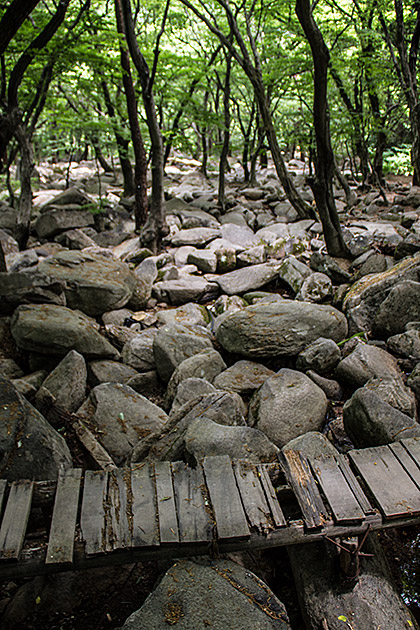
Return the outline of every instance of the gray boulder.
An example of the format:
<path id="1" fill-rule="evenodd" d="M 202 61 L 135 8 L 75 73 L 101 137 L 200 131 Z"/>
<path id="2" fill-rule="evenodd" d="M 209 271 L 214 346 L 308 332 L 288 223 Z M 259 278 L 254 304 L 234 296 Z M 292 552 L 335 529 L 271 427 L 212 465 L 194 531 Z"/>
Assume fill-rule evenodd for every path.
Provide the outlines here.
<path id="1" fill-rule="evenodd" d="M 14 313 L 11 322 L 11 331 L 17 345 L 21 349 L 56 356 L 64 356 L 72 349 L 79 352 L 88 358 L 118 358 L 118 352 L 99 332 L 99 325 L 92 319 L 81 313 L 62 306 L 51 304 L 40 304 L 38 305 L 23 305 L 18 307 Z"/>
<path id="2" fill-rule="evenodd" d="M 218 424 L 229 426 L 245 426 L 245 406 L 239 395 L 217 390 L 215 392 L 192 399 L 171 415 L 169 420 L 162 433 L 153 437 L 145 449 L 142 445 L 133 451 L 132 462 L 143 461 L 146 457 L 150 460 L 165 460 L 176 461 L 184 457 L 186 448 L 185 439 L 186 432 L 191 423 L 201 417 L 209 418 Z"/>
<path id="3" fill-rule="evenodd" d="M 411 361 L 414 365 L 420 361 L 420 330 L 410 329 L 402 333 L 389 337 L 387 341 L 387 348 L 394 354 L 398 356 Z"/>
<path id="4" fill-rule="evenodd" d="M 168 407 L 171 404 L 180 383 L 185 380 L 194 377 L 206 380 L 212 384 L 219 373 L 226 369 L 226 365 L 220 354 L 212 348 L 206 348 L 200 352 L 191 356 L 180 363 L 174 371 L 168 383 L 165 401 Z"/>
<path id="5" fill-rule="evenodd" d="M 323 301 L 328 297 L 332 295 L 333 289 L 331 279 L 325 274 L 318 272 L 314 272 L 304 280 L 296 297 L 297 300 L 319 303 Z"/>
<path id="6" fill-rule="evenodd" d="M 326 378 L 311 370 L 307 370 L 306 374 L 315 384 L 322 389 L 329 400 L 335 401 L 339 401 L 343 399 L 343 390 L 339 383 L 335 379 Z"/>
<path id="7" fill-rule="evenodd" d="M 311 269 L 306 265 L 298 260 L 293 256 L 289 256 L 284 258 L 278 267 L 279 277 L 290 286 L 295 293 L 298 293 L 304 282 L 312 273 Z"/>
<path id="8" fill-rule="evenodd" d="M 100 384 L 109 382 L 127 384 L 134 377 L 138 375 L 138 371 L 128 365 L 116 361 L 104 360 L 90 361 L 88 367 L 88 382 L 90 387 L 94 387 Z"/>
<path id="9" fill-rule="evenodd" d="M 248 226 L 236 225 L 232 223 L 226 223 L 221 226 L 221 237 L 234 245 L 237 245 L 245 249 L 251 248 L 260 244 L 260 240 Z"/>
<path id="10" fill-rule="evenodd" d="M 154 260 L 147 257 L 145 260 L 138 265 L 134 271 L 135 283 L 133 292 L 128 305 L 134 310 L 139 310 L 146 307 L 146 305 L 152 294 L 152 287 L 157 277 L 158 273 L 156 264 Z"/>
<path id="11" fill-rule="evenodd" d="M 241 395 L 251 394 L 262 385 L 270 377 L 274 375 L 274 372 L 263 365 L 252 361 L 241 360 L 222 372 L 214 379 L 213 383 L 216 388 L 231 392 L 235 392 Z"/>
<path id="12" fill-rule="evenodd" d="M 175 369 L 181 362 L 205 349 L 213 347 L 210 334 L 204 327 L 181 324 L 173 324 L 160 328 L 154 338 L 153 347 L 154 356 L 157 370 L 162 380 L 168 382 Z"/>
<path id="13" fill-rule="evenodd" d="M 7 270 L 10 272 L 18 272 L 22 270 L 33 266 L 37 264 L 39 259 L 38 255 L 34 249 L 28 249 L 23 251 L 12 253 L 7 254 L 5 257 Z"/>
<path id="14" fill-rule="evenodd" d="M 127 341 L 122 350 L 122 359 L 125 364 L 141 372 L 147 372 L 155 369 L 155 361 L 153 347 L 154 339 L 157 333 L 157 329 L 149 329 L 137 333 L 137 334 Z"/>
<path id="15" fill-rule="evenodd" d="M 300 371 L 312 370 L 320 374 L 325 374 L 331 371 L 338 363 L 340 361 L 341 355 L 340 349 L 335 342 L 331 339 L 321 337 L 310 344 L 297 356 L 296 366 Z"/>
<path id="16" fill-rule="evenodd" d="M 266 263 L 261 264 L 236 270 L 214 279 L 224 294 L 231 295 L 236 295 L 260 288 L 278 276 L 278 264 Z"/>
<path id="17" fill-rule="evenodd" d="M 250 628 L 257 630 L 290 630 L 287 614 L 283 605 L 264 583 L 254 574 L 233 562 L 225 560 L 212 561 L 206 560 L 197 561 L 179 560 L 167 571 L 159 585 L 149 596 L 141 608 L 127 619 L 121 630 L 167 630 L 168 625 L 176 624 L 177 630 L 236 630 Z"/>
<path id="18" fill-rule="evenodd" d="M 382 337 L 388 337 L 403 332 L 407 323 L 420 320 L 420 283 L 407 280 L 399 283 L 391 289 L 388 295 L 380 305 L 373 323 L 373 329 L 375 333 Z"/>
<path id="19" fill-rule="evenodd" d="M 260 431 L 251 427 L 241 426 L 227 426 L 218 424 L 206 417 L 192 421 L 185 435 L 185 441 L 186 451 L 194 457 L 196 461 L 201 461 L 205 456 L 228 455 L 232 459 L 246 460 L 254 463 L 275 461 L 279 449 Z"/>
<path id="20" fill-rule="evenodd" d="M 189 254 L 187 260 L 188 264 L 194 264 L 201 271 L 205 273 L 212 273 L 216 272 L 217 266 L 217 257 L 215 253 L 211 251 L 206 249 L 202 250 L 197 249 Z"/>
<path id="21" fill-rule="evenodd" d="M 389 378 L 402 379 L 402 374 L 395 358 L 384 350 L 375 346 L 367 344 L 359 343 L 354 350 L 350 354 L 340 361 L 335 370 L 335 377 L 340 382 L 354 389 L 362 386 L 368 381 L 373 378 Z"/>
<path id="22" fill-rule="evenodd" d="M 291 440 L 283 446 L 282 451 L 293 450 L 301 452 L 308 458 L 315 458 L 325 456 L 333 456 L 338 453 L 334 446 L 325 435 L 317 431 L 310 431 Z"/>
<path id="23" fill-rule="evenodd" d="M 413 418 L 417 419 L 416 402 L 415 397 L 412 391 L 406 386 L 401 378 L 383 377 L 369 380 L 363 387 L 378 394 L 382 400 L 403 413 Z"/>
<path id="24" fill-rule="evenodd" d="M 414 393 L 419 404 L 420 404 L 420 361 L 413 370 L 407 380 L 407 384 L 411 389 Z"/>
<path id="25" fill-rule="evenodd" d="M 72 468 L 72 460 L 70 452 L 64 439 L 26 399 L 18 393 L 10 381 L 0 376 L 0 398 L 2 402 L 0 406 L 0 476 L 10 481 L 21 479 L 48 480 L 56 480 L 60 468 Z"/>
<path id="26" fill-rule="evenodd" d="M 40 263 L 39 270 L 47 276 L 56 280 L 64 281 L 66 285 L 65 291 L 68 307 L 77 308 L 89 315 L 95 316 L 105 312 L 120 308 L 127 304 L 133 294 L 136 284 L 136 280 L 129 268 L 124 264 L 108 258 L 78 251 L 64 251 L 56 254 Z"/>
<path id="27" fill-rule="evenodd" d="M 209 300 L 218 295 L 219 291 L 219 287 L 214 282 L 210 282 L 202 277 L 185 275 L 176 279 L 157 282 L 153 285 L 152 294 L 158 301 L 167 303 L 175 306 L 184 304 L 188 302 L 197 302 L 201 303 Z"/>
<path id="28" fill-rule="evenodd" d="M 80 228 L 94 225 L 94 214 L 88 210 L 84 210 L 79 207 L 70 207 L 59 208 L 47 208 L 41 212 L 35 223 L 35 230 L 38 237 L 45 240 L 49 239 L 62 232 L 75 228 Z"/>
<path id="29" fill-rule="evenodd" d="M 363 277 L 353 285 L 347 294 L 343 303 L 344 310 L 347 316 L 349 324 L 349 334 L 353 334 L 357 332 L 364 331 L 368 332 L 372 330 L 378 310 L 392 288 L 399 283 L 406 280 L 419 281 L 420 265 L 420 254 L 415 255 L 404 259 L 389 269 L 383 272 Z M 404 328 L 403 329 L 395 332 L 401 332 Z"/>
<path id="30" fill-rule="evenodd" d="M 26 272 L 0 272 L 0 315 L 9 314 L 20 304 L 37 303 L 51 303 L 66 306 L 65 287 L 64 281 L 58 281 L 34 270 Z"/>
<path id="31" fill-rule="evenodd" d="M 179 323 L 191 325 L 207 326 L 210 317 L 205 306 L 193 303 L 187 303 L 175 309 L 170 309 L 159 311 L 157 313 L 157 321 L 158 325 L 164 324 L 169 325 Z"/>
<path id="32" fill-rule="evenodd" d="M 343 411 L 344 428 L 356 447 L 376 446 L 386 444 L 409 437 L 420 437 L 420 425 L 411 417 L 394 408 L 388 403 L 383 401 L 382 397 L 368 388 L 364 387 L 357 390 L 344 406 Z"/>
<path id="33" fill-rule="evenodd" d="M 218 228 L 202 227 L 197 228 L 183 229 L 174 234 L 171 239 L 171 243 L 173 247 L 188 246 L 204 246 L 209 242 L 220 236 L 220 231 Z"/>
<path id="34" fill-rule="evenodd" d="M 275 301 L 277 302 L 255 304 L 227 316 L 217 329 L 216 334 L 217 341 L 228 351 L 252 358 L 260 358 L 278 356 L 295 356 L 309 344 L 320 337 L 330 338 L 337 342 L 345 338 L 347 334 L 347 324 L 345 316 L 333 307 L 288 300 Z"/>
<path id="35" fill-rule="evenodd" d="M 253 396 L 250 403 L 248 423 L 264 432 L 277 446 L 281 447 L 292 439 L 306 432 L 315 430 L 319 431 L 323 426 L 327 409 L 327 399 L 323 391 L 309 378 L 300 372 L 285 368 L 266 380 L 264 384 Z"/>
<path id="36" fill-rule="evenodd" d="M 86 386 L 87 382 L 87 372 L 85 360 L 83 356 L 75 350 L 71 350 L 51 373 L 47 377 L 38 391 L 35 397 L 35 406 L 50 420 L 48 412 L 51 403 L 62 411 L 69 413 L 73 413 L 78 409 L 85 399 Z"/>
<path id="37" fill-rule="evenodd" d="M 192 377 L 184 380 L 180 383 L 177 389 L 176 394 L 171 407 L 170 414 L 172 415 L 187 402 L 199 396 L 212 393 L 216 391 L 216 388 L 206 380 L 201 378 Z"/>
<path id="38" fill-rule="evenodd" d="M 94 388 L 86 401 L 77 412 L 80 419 L 92 429 L 98 440 L 118 465 L 123 463 L 140 440 L 151 434 L 161 430 L 167 422 L 168 418 L 164 411 L 143 396 L 137 393 L 129 386 L 117 383 L 104 383 Z"/>

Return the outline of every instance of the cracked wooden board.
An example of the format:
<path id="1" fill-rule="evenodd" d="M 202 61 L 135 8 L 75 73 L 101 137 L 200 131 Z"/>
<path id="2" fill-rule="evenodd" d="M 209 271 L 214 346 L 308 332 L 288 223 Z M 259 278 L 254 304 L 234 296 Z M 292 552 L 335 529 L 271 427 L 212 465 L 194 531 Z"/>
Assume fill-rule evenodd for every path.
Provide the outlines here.
<path id="1" fill-rule="evenodd" d="M 355 466 L 370 490 L 381 512 L 386 519 L 398 518 L 408 514 L 415 514 L 420 512 L 420 491 L 393 452 L 388 446 L 377 447 L 350 451 L 349 456 Z"/>
<path id="2" fill-rule="evenodd" d="M 107 493 L 108 477 L 108 473 L 104 471 L 86 471 L 85 475 L 83 493 L 80 524 L 81 526 L 81 536 L 85 543 L 85 550 L 87 555 L 91 555 L 101 553 L 106 550 L 105 539 L 105 504 Z"/>

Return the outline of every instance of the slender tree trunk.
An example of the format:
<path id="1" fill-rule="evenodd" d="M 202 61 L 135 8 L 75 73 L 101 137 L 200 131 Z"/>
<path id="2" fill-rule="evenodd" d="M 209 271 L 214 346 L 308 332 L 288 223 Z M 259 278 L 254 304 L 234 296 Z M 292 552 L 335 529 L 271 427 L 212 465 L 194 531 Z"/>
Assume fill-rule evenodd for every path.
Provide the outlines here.
<path id="1" fill-rule="evenodd" d="M 281 152 L 273 122 L 269 105 L 263 84 L 254 77 L 254 88 L 268 143 L 276 170 L 286 195 L 288 199 L 297 212 L 300 218 L 316 218 L 315 212 L 301 197 L 296 189 L 292 180 L 288 172 L 284 161 Z"/>
<path id="2" fill-rule="evenodd" d="M 142 231 L 141 238 L 142 242 L 156 251 L 160 250 L 161 240 L 165 230 L 164 215 L 164 156 L 162 136 L 157 115 L 153 92 L 153 81 L 155 76 L 158 47 L 155 51 L 155 62 L 151 73 L 146 60 L 140 50 L 135 35 L 130 0 L 115 0 L 121 5 L 123 12 L 125 31 L 130 54 L 137 71 L 140 81 L 144 108 L 151 142 L 152 158 L 151 162 L 152 184 L 151 206 L 146 226 Z"/>
<path id="3" fill-rule="evenodd" d="M 5 257 L 3 247 L 1 241 L 0 242 L 0 272 L 7 272 L 7 269 Z"/>
<path id="4" fill-rule="evenodd" d="M 145 224 L 148 213 L 147 184 L 147 159 L 142 136 L 138 121 L 137 102 L 131 72 L 129 55 L 125 46 L 121 43 L 120 48 L 121 63 L 123 71 L 123 82 L 126 99 L 129 122 L 135 158 L 135 170 L 134 174 L 135 190 L 135 219 L 136 231 L 140 231 Z M 118 33 L 126 36 L 121 3 L 121 0 L 115 0 L 115 7 Z"/>
<path id="5" fill-rule="evenodd" d="M 314 63 L 314 125 L 316 144 L 315 176 L 311 184 L 322 225 L 328 253 L 333 256 L 349 257 L 349 251 L 344 241 L 333 194 L 333 180 L 335 168 L 335 162 L 331 144 L 327 95 L 327 76 L 329 61 L 329 53 L 319 29 L 313 18 L 310 0 L 296 0 L 296 13 L 310 45 Z"/>
<path id="6" fill-rule="evenodd" d="M 102 90 L 108 115 L 110 117 L 113 128 L 124 183 L 123 195 L 129 197 L 135 194 L 135 187 L 132 166 L 128 154 L 129 141 L 121 135 L 118 129 L 116 118 L 116 114 L 105 79 L 101 83 Z"/>
<path id="7" fill-rule="evenodd" d="M 223 97 L 224 117 L 223 142 L 219 165 L 219 176 L 218 199 L 218 205 L 224 213 L 226 204 L 225 195 L 225 176 L 230 143 L 230 85 L 231 67 L 232 59 L 229 51 L 226 56 L 226 72 Z"/>
<path id="8" fill-rule="evenodd" d="M 91 138 L 92 145 L 94 149 L 96 157 L 100 165 L 106 173 L 113 173 L 113 168 L 107 161 L 104 155 L 98 139 L 97 137 L 93 136 Z"/>
<path id="9" fill-rule="evenodd" d="M 19 144 L 20 152 L 20 180 L 21 190 L 18 207 L 16 226 L 16 239 L 21 250 L 25 249 L 28 241 L 30 230 L 30 222 L 32 206 L 32 196 L 31 177 L 34 165 L 32 147 L 22 122 L 15 130 L 15 135 Z"/>

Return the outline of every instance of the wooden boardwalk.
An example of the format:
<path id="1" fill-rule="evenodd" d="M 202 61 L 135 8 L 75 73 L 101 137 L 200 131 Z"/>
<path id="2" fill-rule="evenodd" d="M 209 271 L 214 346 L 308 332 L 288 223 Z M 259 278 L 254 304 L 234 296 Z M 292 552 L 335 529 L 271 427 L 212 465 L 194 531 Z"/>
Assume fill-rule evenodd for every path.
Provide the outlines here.
<path id="1" fill-rule="evenodd" d="M 343 538 L 382 528 L 420 523 L 420 439 L 408 439 L 386 446 L 352 451 L 348 454 L 307 460 L 296 451 L 288 451 L 280 455 L 279 463 L 255 465 L 240 461 L 232 462 L 227 456 L 207 457 L 197 468 L 190 468 L 181 462 L 161 462 L 140 464 L 110 471 L 82 471 L 78 468 L 63 472 L 56 483 L 0 480 L 1 517 L 0 536 L 0 579 L 163 558 L 170 558 L 294 544 L 319 540 L 325 536 Z"/>

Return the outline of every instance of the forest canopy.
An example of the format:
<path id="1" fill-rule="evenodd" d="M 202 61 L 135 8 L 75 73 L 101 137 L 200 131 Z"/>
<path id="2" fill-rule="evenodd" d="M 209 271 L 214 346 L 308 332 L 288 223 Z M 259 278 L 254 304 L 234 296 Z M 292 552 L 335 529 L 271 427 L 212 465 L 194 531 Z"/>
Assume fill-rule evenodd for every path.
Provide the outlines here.
<path id="1" fill-rule="evenodd" d="M 328 192 L 332 176 L 348 171 L 363 184 L 384 185 L 385 174 L 391 170 L 413 177 L 413 185 L 420 182 L 420 112 L 417 77 L 420 30 L 420 1 L 397 0 L 321 0 L 311 4 L 305 0 L 260 0 L 231 2 L 227 0 L 168 0 L 164 3 L 153 0 L 14 0 L 0 3 L 1 88 L 0 93 L 0 163 L 5 197 L 17 208 L 21 244 L 26 240 L 31 201 L 31 176 L 36 162 L 93 157 L 106 171 L 117 165 L 123 170 L 125 195 L 136 194 L 136 228 L 148 226 L 150 240 L 156 243 L 162 230 L 163 170 L 170 153 L 178 150 L 200 161 L 205 174 L 209 157 L 220 159 L 221 176 L 228 168 L 228 155 L 239 155 L 246 182 L 255 178 L 255 161 L 270 151 L 285 192 L 301 218 L 314 212 L 296 193 L 284 162 L 295 156 L 308 161 L 317 208 L 325 230 L 337 231 Z M 343 253 L 343 244 L 325 234 L 331 253 Z M 145 174 L 149 163 L 152 168 L 152 196 L 148 202 Z M 19 181 L 13 176 L 15 164 L 19 164 Z M 219 188 L 219 203 L 223 208 L 224 194 Z"/>

